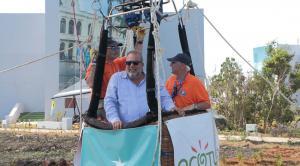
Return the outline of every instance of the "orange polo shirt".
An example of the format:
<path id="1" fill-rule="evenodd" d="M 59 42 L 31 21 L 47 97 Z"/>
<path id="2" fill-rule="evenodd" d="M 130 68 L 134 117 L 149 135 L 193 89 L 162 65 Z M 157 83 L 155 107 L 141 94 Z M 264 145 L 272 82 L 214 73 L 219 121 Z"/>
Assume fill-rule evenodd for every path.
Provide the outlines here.
<path id="1" fill-rule="evenodd" d="M 127 57 L 119 57 L 121 58 L 117 58 L 112 62 L 111 63 L 105 62 L 105 64 L 103 78 L 101 90 L 101 94 L 100 98 L 104 98 L 106 93 L 107 86 L 111 76 L 115 73 L 119 71 L 121 71 L 125 70 L 126 64 L 125 66 L 126 58 Z M 86 77 L 89 76 L 92 68 L 92 64 L 90 64 L 86 72 Z"/>
<path id="2" fill-rule="evenodd" d="M 166 83 L 166 88 L 171 96 L 172 96 L 175 82 L 176 83 L 177 95 L 173 98 L 174 104 L 175 102 L 176 107 L 181 108 L 191 105 L 195 103 L 204 102 L 210 102 L 208 93 L 200 79 L 188 73 L 185 78 L 185 79 L 181 84 L 176 80 L 176 76 L 174 75 L 170 76 Z"/>
<path id="3" fill-rule="evenodd" d="M 124 71 L 126 67 L 125 61 L 126 63 L 126 57 L 124 57 L 126 56 L 114 59 L 114 61 L 113 61 L 117 66 L 120 71 Z"/>

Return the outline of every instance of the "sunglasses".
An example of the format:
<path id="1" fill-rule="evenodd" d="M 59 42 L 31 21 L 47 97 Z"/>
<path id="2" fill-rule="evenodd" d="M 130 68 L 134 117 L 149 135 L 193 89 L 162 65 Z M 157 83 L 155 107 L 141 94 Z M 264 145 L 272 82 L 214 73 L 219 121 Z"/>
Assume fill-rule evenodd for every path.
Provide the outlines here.
<path id="1" fill-rule="evenodd" d="M 118 50 L 120 48 L 117 46 L 110 46 L 106 48 L 111 49 L 114 51 Z"/>
<path id="2" fill-rule="evenodd" d="M 131 64 L 135 65 L 139 65 L 137 64 L 141 63 L 141 61 L 126 61 L 126 63 L 125 61 L 126 65 L 130 66 Z"/>

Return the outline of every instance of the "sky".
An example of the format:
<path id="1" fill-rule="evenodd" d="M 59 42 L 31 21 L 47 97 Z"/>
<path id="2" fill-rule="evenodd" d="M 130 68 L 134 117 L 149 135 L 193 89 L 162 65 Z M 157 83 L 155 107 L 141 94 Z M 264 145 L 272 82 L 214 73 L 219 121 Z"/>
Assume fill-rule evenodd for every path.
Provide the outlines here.
<path id="1" fill-rule="evenodd" d="M 253 58 L 253 48 L 265 45 L 267 43 L 273 40 L 277 41 L 281 44 L 299 44 L 300 40 L 300 12 L 299 8 L 300 4 L 300 0 L 216 0 L 192 0 L 198 4 L 198 7 L 204 9 L 204 13 L 213 23 L 230 43 L 252 64 Z M 217 34 L 209 24 L 205 20 L 204 24 L 205 32 L 204 30 L 205 65 L 205 69 L 208 76 L 211 76 L 219 72 L 221 63 L 225 60 L 226 57 L 234 57 L 242 68 L 244 72 L 250 71 L 250 67 L 235 53 L 232 50 Z M 44 0 L 0 0 L 0 13 L 42 13 L 45 11 Z M 178 8 L 182 7 L 183 3 L 188 0 L 174 0 Z M 174 9 L 171 2 L 165 9 L 166 12 Z"/>
<path id="2" fill-rule="evenodd" d="M 252 64 L 253 59 L 253 48 L 264 45 L 270 41 L 275 40 L 282 44 L 299 44 L 300 38 L 300 12 L 299 8 L 300 4 L 300 0 L 220 0 L 192 0 L 197 3 L 199 8 L 204 8 L 204 13 L 213 23 L 225 37 L 238 51 L 243 56 Z M 250 71 L 250 67 L 235 53 L 232 50 L 217 34 L 209 24 L 205 20 L 204 31 L 205 65 L 206 73 L 210 76 L 219 72 L 220 68 L 220 64 L 224 61 L 226 57 L 234 57 L 242 67 L 244 72 Z M 176 0 L 177 6 L 182 6 L 184 0 Z"/>
<path id="3" fill-rule="evenodd" d="M 0 13 L 45 13 L 45 0 L 0 0 Z"/>

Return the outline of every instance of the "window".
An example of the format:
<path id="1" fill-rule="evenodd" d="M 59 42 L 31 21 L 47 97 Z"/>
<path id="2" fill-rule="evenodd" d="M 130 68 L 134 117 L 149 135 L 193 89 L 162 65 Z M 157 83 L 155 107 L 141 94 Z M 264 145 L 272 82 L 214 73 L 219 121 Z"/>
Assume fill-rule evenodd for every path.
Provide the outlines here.
<path id="1" fill-rule="evenodd" d="M 89 24 L 88 27 L 88 35 L 90 35 L 91 31 L 91 24 Z"/>
<path id="2" fill-rule="evenodd" d="M 81 35 L 81 23 L 82 22 L 78 21 L 76 26 L 77 34 L 80 35 Z"/>
<path id="3" fill-rule="evenodd" d="M 62 42 L 61 41 L 59 51 L 61 51 L 65 50 L 65 44 L 66 43 Z M 60 52 L 59 56 L 60 54 L 60 60 L 64 60 L 65 58 L 65 53 L 64 52 Z"/>
<path id="4" fill-rule="evenodd" d="M 66 21 L 63 17 L 60 22 L 60 33 L 65 33 L 66 31 Z"/>
<path id="5" fill-rule="evenodd" d="M 73 47 L 73 43 L 69 43 L 69 47 L 67 48 L 72 48 L 68 50 L 68 60 L 72 60 L 73 54 L 73 48 L 70 47 Z"/>
<path id="6" fill-rule="evenodd" d="M 74 34 L 74 22 L 75 21 L 71 20 L 69 22 L 69 34 Z"/>

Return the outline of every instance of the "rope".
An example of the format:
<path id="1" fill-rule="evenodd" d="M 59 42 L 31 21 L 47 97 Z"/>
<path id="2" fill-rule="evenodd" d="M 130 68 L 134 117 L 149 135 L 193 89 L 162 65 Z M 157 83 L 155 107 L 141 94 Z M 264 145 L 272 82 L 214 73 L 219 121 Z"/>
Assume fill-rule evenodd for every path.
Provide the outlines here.
<path id="1" fill-rule="evenodd" d="M 205 13 L 202 13 L 204 17 L 213 28 L 218 34 L 227 44 L 238 56 L 252 68 L 255 72 L 259 74 L 260 77 L 266 81 L 273 90 L 277 89 L 270 81 L 266 78 L 256 69 L 237 51 L 231 44 L 221 33 L 213 24 L 206 16 L 206 15 L 203 14 Z M 278 89 L 278 91 L 281 96 L 288 102 L 292 105 L 295 105 L 295 103 L 293 102 L 284 95 L 281 91 L 281 90 Z"/>
<path id="2" fill-rule="evenodd" d="M 97 11 L 94 11 L 94 14 L 92 15 L 94 15 L 91 27 L 90 32 L 88 36 L 89 43 L 90 42 L 91 42 L 94 32 L 95 27 L 95 23 L 97 19 L 97 13 L 96 15 Z"/>
<path id="3" fill-rule="evenodd" d="M 212 27 L 217 33 L 225 42 L 237 55 L 253 69 L 260 77 L 266 81 L 273 90 L 276 90 L 277 88 L 266 78 L 256 69 L 236 50 L 233 46 L 222 34 L 214 25 L 203 12 L 201 13 L 205 19 Z M 190 8 L 195 8 L 199 9 L 199 8 L 196 3 L 194 3 L 190 0 L 183 6 L 188 6 Z M 279 94 L 288 102 L 292 105 L 296 105 L 297 104 L 293 102 L 288 98 L 279 90 L 278 90 Z"/>
<path id="4" fill-rule="evenodd" d="M 76 15 L 75 4 L 74 0 L 72 0 L 71 4 L 72 8 L 72 10 L 74 22 L 75 25 L 74 26 L 76 37 L 77 38 L 76 42 L 78 45 L 80 41 L 79 38 L 77 27 L 77 22 Z M 80 63 L 83 63 L 83 65 L 82 65 L 84 69 L 85 71 L 86 69 L 86 67 L 84 62 L 85 62 L 82 55 L 81 57 L 80 55 Z M 80 72 L 82 72 L 81 70 Z"/>
<path id="5" fill-rule="evenodd" d="M 75 4 L 74 0 L 72 0 L 71 4 L 73 13 L 73 17 L 75 26 L 75 32 L 77 39 L 76 44 L 77 42 L 77 45 L 80 50 L 80 67 L 79 65 L 80 71 L 80 126 L 81 128 L 82 120 L 82 110 L 83 106 L 82 101 L 82 73 L 87 70 L 86 69 L 85 63 L 83 55 L 83 49 L 82 45 L 79 45 L 79 36 L 77 28 L 76 12 L 75 8 Z M 93 24 L 93 28 L 91 25 L 90 34 L 88 36 L 87 41 L 91 41 L 92 40 L 92 36 L 94 29 L 96 17 L 96 11 L 94 11 Z"/>
<path id="6" fill-rule="evenodd" d="M 103 17 L 103 18 L 107 18 L 106 17 L 101 9 L 101 2 L 98 0 L 94 0 L 92 3 L 91 7 L 93 7 L 91 8 L 97 12 L 98 9 L 100 13 Z M 98 4 L 99 4 L 99 6 L 95 6 Z"/>
<path id="7" fill-rule="evenodd" d="M 150 9 L 151 15 L 151 22 L 153 25 L 153 31 L 152 33 L 154 38 L 155 48 L 155 75 L 157 92 L 158 112 L 158 134 L 156 143 L 156 147 L 152 163 L 153 166 L 155 163 L 155 155 L 157 152 L 158 150 L 158 159 L 162 158 L 161 157 L 161 150 L 162 131 L 162 122 L 161 109 L 160 90 L 160 77 L 159 79 L 160 74 L 159 61 L 161 61 L 162 56 L 161 55 L 160 43 L 159 34 L 159 25 L 157 21 L 156 12 L 159 11 L 161 0 L 155 0 L 152 4 Z M 161 164 L 159 160 L 158 165 L 160 165 Z"/>
<path id="8" fill-rule="evenodd" d="M 82 65 L 84 62 L 82 54 L 82 48 L 81 46 L 79 47 L 80 51 L 80 61 L 79 65 L 81 66 L 79 66 L 80 72 L 80 127 L 82 123 L 82 113 L 81 115 L 82 111 L 82 74 L 83 70 L 82 67 L 85 68 L 84 65 Z M 77 38 L 76 42 L 78 46 L 79 43 L 79 37 L 77 29 L 77 25 L 75 10 L 75 4 L 74 0 L 72 0 L 71 4 L 73 13 L 74 24 L 76 25 L 74 25 L 75 33 Z"/>
<path id="9" fill-rule="evenodd" d="M 64 50 L 61 50 L 61 51 L 45 56 L 41 58 L 35 59 L 28 62 L 26 62 L 20 65 L 15 66 L 10 68 L 4 69 L 0 71 L 0 74 L 3 73 L 19 68 L 26 66 L 33 63 L 38 62 L 43 60 L 54 56 L 64 52 Z M 73 49 L 76 45 L 72 47 L 69 47 L 67 50 Z M 86 43 L 88 41 L 85 41 L 80 44 L 78 45 L 82 45 Z"/>
<path id="10" fill-rule="evenodd" d="M 41 61 L 45 59 L 49 58 L 64 52 L 66 50 L 61 50 L 61 51 L 53 53 L 49 55 L 45 56 L 44 57 L 31 60 L 20 65 L 12 66 L 14 67 L 4 69 L 0 71 L 0 75 L 2 73 L 9 72 L 9 71 L 17 69 L 31 64 L 37 62 Z M 85 41 L 79 44 L 80 43 L 76 43 L 78 44 L 71 47 L 67 48 L 67 51 L 72 49 L 76 47 L 80 47 L 85 44 L 89 42 L 90 42 L 92 34 L 94 33 L 92 33 L 94 30 L 95 24 L 96 18 L 97 20 L 96 13 L 94 13 L 95 15 L 94 14 L 93 26 L 91 28 L 91 32 L 88 37 Z"/>
<path id="11" fill-rule="evenodd" d="M 133 50 L 134 50 L 134 43 L 133 38 L 134 34 L 132 30 L 131 29 L 127 29 L 126 31 L 126 35 L 124 47 L 123 46 L 122 52 L 123 52 L 125 48 L 127 51 L 127 52 Z"/>
<path id="12" fill-rule="evenodd" d="M 72 0 L 71 4 L 72 8 L 73 17 L 74 21 L 74 25 L 75 33 L 77 38 L 77 42 L 79 42 L 79 37 L 77 31 L 77 22 L 76 18 L 75 14 L 76 16 L 75 9 L 75 4 L 74 0 Z"/>

